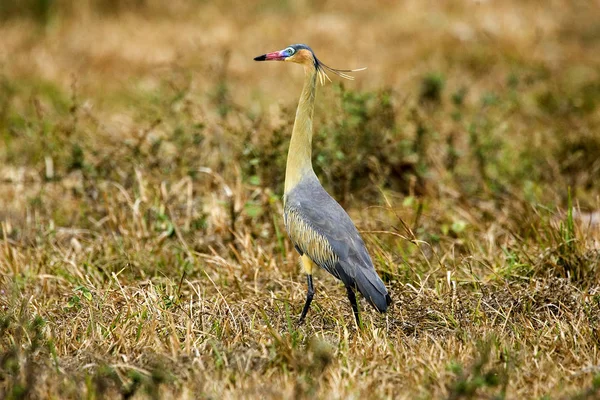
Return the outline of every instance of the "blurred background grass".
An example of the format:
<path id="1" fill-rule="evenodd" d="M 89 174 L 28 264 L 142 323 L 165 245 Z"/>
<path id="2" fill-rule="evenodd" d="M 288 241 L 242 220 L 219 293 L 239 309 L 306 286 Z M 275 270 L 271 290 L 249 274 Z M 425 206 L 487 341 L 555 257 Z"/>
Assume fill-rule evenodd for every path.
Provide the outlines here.
<path id="1" fill-rule="evenodd" d="M 300 1 L 84 0 L 5 0 L 0 3 L 0 216 L 3 232 L 2 284 L 13 296 L 2 299 L 9 321 L 21 321 L 22 310 L 44 310 L 59 357 L 76 365 L 86 358 L 66 345 L 70 336 L 59 323 L 76 317 L 83 328 L 93 323 L 81 313 L 85 299 L 101 297 L 113 286 L 113 273 L 131 290 L 151 281 L 158 289 L 159 309 L 172 309 L 174 293 L 193 298 L 192 289 L 181 289 L 182 276 L 203 287 L 211 302 L 222 308 L 219 287 L 243 319 L 250 318 L 244 301 L 273 309 L 272 298 L 301 298 L 303 289 L 292 249 L 282 233 L 281 208 L 285 159 L 301 84 L 302 68 L 274 63 L 254 63 L 252 57 L 296 43 L 308 43 L 322 61 L 335 68 L 369 67 L 352 82 L 335 81 L 318 90 L 313 159 L 324 186 L 345 206 L 364 234 L 377 268 L 403 307 L 394 310 L 390 341 L 444 328 L 441 340 L 461 338 L 468 326 L 481 327 L 479 314 L 466 303 L 465 324 L 455 315 L 455 299 L 444 285 L 452 279 L 465 285 L 466 298 L 487 294 L 509 310 L 536 281 L 536 299 L 550 297 L 574 314 L 530 315 L 528 305 L 515 317 L 515 330 L 524 329 L 523 318 L 550 321 L 593 315 L 585 302 L 562 301 L 568 293 L 597 294 L 600 220 L 600 3 L 596 1 Z M 525 397 L 573 390 L 591 382 L 590 374 L 563 381 L 550 364 L 539 367 L 540 380 L 528 386 L 525 368 L 511 377 L 510 390 Z M 205 345 L 217 362 L 223 354 L 236 354 L 237 331 L 216 326 L 172 335 L 174 341 L 217 339 Z M 425 384 L 429 372 L 408 377 L 425 396 L 454 394 L 444 369 L 446 359 L 419 363 L 439 372 L 437 385 Z M 439 305 L 445 319 L 458 318 L 460 329 L 421 318 L 419 308 L 401 300 L 412 295 L 409 284 L 422 289 L 414 304 Z M 599 362 L 587 346 L 592 346 L 598 318 L 588 318 L 589 330 L 579 334 L 585 347 L 566 369 Z M 322 307 L 342 314 L 316 314 L 314 323 L 327 334 L 347 310 L 327 296 Z M 281 368 L 288 343 L 278 339 L 266 370 Z M 131 359 L 142 350 L 129 342 L 121 351 Z M 268 323 L 286 328 L 284 317 L 268 313 Z M 386 367 L 385 352 L 372 356 L 379 367 Z M 114 319 L 108 308 L 98 307 L 99 318 Z M 370 393 L 368 384 L 342 393 Z M 315 372 L 300 359 L 296 367 L 308 374 Z M 39 283 L 43 276 L 56 276 L 57 284 Z M 104 345 L 95 343 L 90 353 L 105 353 Z M 497 334 L 498 326 L 481 325 Z M 464 370 L 451 368 L 461 380 Z M 339 348 L 345 357 L 353 349 Z M 253 339 L 265 341 L 264 331 Z M 115 362 L 106 354 L 101 362 Z M 240 386 L 230 386 L 233 397 Z"/>
<path id="2" fill-rule="evenodd" d="M 443 2 L 376 2 L 368 6 L 358 2 L 221 2 L 117 0 L 111 1 L 9 0 L 0 7 L 2 104 L 0 126 L 4 145 L 0 151 L 8 175 L 17 167 L 44 179 L 73 178 L 82 187 L 90 176 L 132 182 L 136 165 L 162 179 L 196 175 L 199 167 L 209 167 L 227 181 L 241 179 L 243 183 L 281 194 L 286 152 L 302 70 L 250 62 L 253 56 L 295 42 L 309 43 L 324 61 L 339 68 L 368 67 L 355 82 L 337 82 L 321 90 L 316 117 L 315 165 L 327 188 L 347 206 L 354 201 L 358 206 L 382 201 L 382 190 L 402 195 L 444 198 L 448 192 L 468 200 L 487 199 L 500 204 L 514 195 L 552 207 L 566 205 L 566 187 L 571 187 L 578 205 L 591 212 L 597 208 L 600 140 L 598 134 L 600 92 L 598 6 L 587 1 L 510 3 L 458 1 Z M 34 185 L 13 198 L 12 206 L 3 198 L 4 212 L 24 216 L 26 201 L 39 195 L 40 187 Z"/>
<path id="3" fill-rule="evenodd" d="M 234 142 L 226 145 L 230 152 L 214 161 L 236 160 L 271 164 L 244 171 L 269 180 L 262 185 L 280 189 L 281 172 L 288 136 L 283 128 L 278 148 L 273 146 L 272 124 L 290 124 L 300 71 L 248 62 L 253 55 L 294 42 L 309 42 L 326 62 L 339 67 L 369 66 L 354 84 L 338 83 L 322 91 L 318 115 L 316 161 L 342 199 L 364 185 L 360 180 L 370 175 L 380 184 L 406 193 L 411 176 L 417 178 L 419 191 L 426 182 L 457 177 L 467 191 L 480 189 L 467 182 L 476 178 L 495 191 L 511 185 L 532 190 L 559 180 L 561 193 L 569 183 L 586 206 L 593 206 L 598 170 L 594 155 L 597 143 L 599 85 L 597 8 L 594 2 L 529 2 L 522 4 L 483 2 L 378 2 L 368 6 L 355 2 L 261 2 L 257 3 L 172 1 L 107 1 L 9 0 L 2 4 L 2 128 L 5 143 L 4 160 L 39 166 L 47 146 L 59 146 L 52 152 L 58 174 L 78 163 L 68 159 L 75 151 L 59 143 L 69 136 L 83 160 L 92 148 L 100 152 L 116 140 L 124 142 L 143 124 L 153 128 L 151 137 L 180 131 L 185 138 L 194 130 L 221 127 L 226 135 L 203 134 L 213 141 L 227 142 L 226 134 L 236 129 Z M 49 126 L 32 128 L 31 123 L 50 112 L 56 117 Z M 167 152 L 174 140 L 164 140 L 153 149 Z M 96 126 L 89 127 L 88 117 L 96 119 Z M 348 142 L 346 149 L 333 148 Z"/>

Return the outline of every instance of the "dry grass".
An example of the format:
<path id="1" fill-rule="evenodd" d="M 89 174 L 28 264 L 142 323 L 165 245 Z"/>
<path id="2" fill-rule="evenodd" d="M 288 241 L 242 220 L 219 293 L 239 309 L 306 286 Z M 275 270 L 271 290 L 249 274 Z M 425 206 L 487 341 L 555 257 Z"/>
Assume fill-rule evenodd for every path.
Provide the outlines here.
<path id="1" fill-rule="evenodd" d="M 600 165 L 597 155 L 600 151 L 600 5 L 589 1 L 425 2 L 283 2 L 200 4 L 190 1 L 125 1 L 46 1 L 5 2 L 0 11 L 0 350 L 0 398 L 425 398 L 591 399 L 600 397 Z M 336 67 L 370 67 L 350 84 L 327 86 L 320 91 L 316 116 L 315 166 L 325 186 L 342 201 L 361 230 L 377 267 L 396 303 L 387 315 L 377 315 L 362 301 L 364 328 L 357 331 L 343 287 L 324 273 L 317 275 L 315 300 L 304 326 L 295 327 L 307 290 L 296 256 L 283 230 L 281 195 L 285 158 L 302 72 L 288 65 L 255 64 L 251 57 L 296 42 L 308 42 L 325 62 Z"/>

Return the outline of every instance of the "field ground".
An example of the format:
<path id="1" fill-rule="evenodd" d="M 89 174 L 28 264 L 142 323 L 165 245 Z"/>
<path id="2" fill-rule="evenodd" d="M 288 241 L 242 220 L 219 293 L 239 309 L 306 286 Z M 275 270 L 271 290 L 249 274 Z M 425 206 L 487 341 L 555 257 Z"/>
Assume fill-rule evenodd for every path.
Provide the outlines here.
<path id="1" fill-rule="evenodd" d="M 0 398 L 220 398 L 600 399 L 600 4 L 597 0 L 505 1 L 314 1 L 211 2 L 141 0 L 71 1 L 7 0 L 0 10 Z M 299 42 L 309 43 L 323 62 L 338 68 L 369 67 L 352 82 L 335 81 L 319 89 L 315 116 L 314 163 L 323 184 L 352 215 L 395 302 L 391 312 L 379 316 L 362 299 L 363 328 L 357 329 L 342 285 L 322 272 L 315 277 L 316 295 L 305 325 L 296 327 L 306 291 L 305 278 L 283 229 L 281 200 L 286 152 L 302 80 L 302 69 L 294 65 L 252 62 L 252 57 Z"/>

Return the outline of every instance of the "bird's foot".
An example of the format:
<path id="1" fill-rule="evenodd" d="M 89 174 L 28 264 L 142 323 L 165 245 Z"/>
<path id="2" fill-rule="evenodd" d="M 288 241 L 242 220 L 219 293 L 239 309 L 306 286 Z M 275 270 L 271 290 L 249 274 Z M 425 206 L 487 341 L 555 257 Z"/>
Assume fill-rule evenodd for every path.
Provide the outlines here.
<path id="1" fill-rule="evenodd" d="M 296 323 L 296 328 L 298 328 L 304 324 L 305 320 L 305 316 L 301 316 Z"/>

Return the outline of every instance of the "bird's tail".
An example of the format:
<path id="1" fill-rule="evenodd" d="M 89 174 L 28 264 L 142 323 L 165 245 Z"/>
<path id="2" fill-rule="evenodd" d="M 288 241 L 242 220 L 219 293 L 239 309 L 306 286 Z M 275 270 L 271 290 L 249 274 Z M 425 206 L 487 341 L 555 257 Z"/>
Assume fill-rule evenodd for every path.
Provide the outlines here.
<path id="1" fill-rule="evenodd" d="M 383 282 L 374 269 L 367 269 L 357 268 L 356 275 L 354 278 L 354 286 L 367 300 L 376 310 L 382 313 L 386 312 L 388 308 L 392 303 L 392 300 Z"/>

